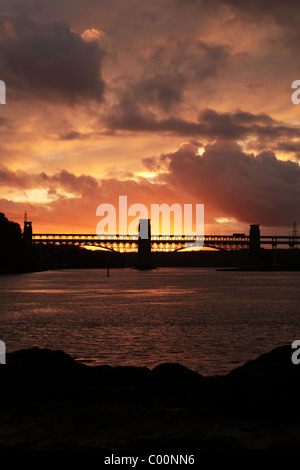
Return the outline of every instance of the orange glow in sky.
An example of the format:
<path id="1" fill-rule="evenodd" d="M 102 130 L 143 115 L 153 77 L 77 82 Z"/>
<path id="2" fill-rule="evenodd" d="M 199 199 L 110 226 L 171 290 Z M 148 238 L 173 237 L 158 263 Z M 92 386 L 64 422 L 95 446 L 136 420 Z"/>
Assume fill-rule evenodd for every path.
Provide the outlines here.
<path id="1" fill-rule="evenodd" d="M 297 38 L 300 15 L 287 1 L 283 20 L 279 1 L 266 11 L 263 2 L 237 2 L 221 0 L 210 6 L 204 0 L 185 2 L 170 0 L 144 3 L 131 0 L 97 3 L 92 0 L 59 3 L 40 0 L 39 7 L 33 2 L 24 2 L 22 15 L 13 2 L 4 0 L 1 15 L 0 53 L 1 79 L 6 83 L 7 103 L 0 106 L 0 210 L 11 220 L 22 223 L 25 209 L 33 223 L 34 232 L 95 232 L 97 223 L 96 209 L 101 203 L 117 204 L 119 195 L 127 195 L 129 204 L 205 204 L 205 233 L 249 232 L 249 224 L 258 223 L 263 229 L 290 230 L 294 221 L 299 221 L 300 181 L 299 157 L 300 153 L 299 108 L 291 102 L 291 83 L 299 78 Z"/>

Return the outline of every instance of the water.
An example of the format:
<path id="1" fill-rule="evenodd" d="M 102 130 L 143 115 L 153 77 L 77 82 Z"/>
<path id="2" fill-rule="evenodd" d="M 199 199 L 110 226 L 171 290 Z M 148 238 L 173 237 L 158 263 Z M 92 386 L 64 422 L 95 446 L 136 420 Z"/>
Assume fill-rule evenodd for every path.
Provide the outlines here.
<path id="1" fill-rule="evenodd" d="M 178 362 L 204 375 L 223 374 L 251 359 L 282 344 L 290 344 L 296 339 L 300 339 L 300 272 L 218 272 L 214 269 L 188 268 L 165 268 L 152 271 L 138 271 L 127 269 L 110 270 L 110 277 L 106 276 L 106 270 L 65 270 L 5 276 L 0 277 L 0 339 L 6 342 L 7 352 L 35 346 L 53 349 L 61 349 L 75 358 L 91 365 L 100 364 L 146 366 L 151 368 L 163 362 Z"/>

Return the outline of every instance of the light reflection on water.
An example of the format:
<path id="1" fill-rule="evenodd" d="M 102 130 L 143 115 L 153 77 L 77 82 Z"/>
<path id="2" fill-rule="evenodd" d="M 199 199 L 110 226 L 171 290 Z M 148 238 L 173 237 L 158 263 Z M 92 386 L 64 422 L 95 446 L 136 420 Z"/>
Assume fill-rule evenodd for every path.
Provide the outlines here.
<path id="1" fill-rule="evenodd" d="M 218 272 L 213 269 L 187 268 L 170 269 L 165 268 L 152 271 L 111 270 L 108 278 L 105 270 L 65 270 L 0 277 L 0 339 L 6 342 L 7 351 L 37 346 L 63 350 L 73 356 L 90 364 L 135 365 L 152 367 L 163 362 L 178 362 L 205 375 L 221 374 L 281 344 L 290 344 L 300 337 L 300 272 Z"/>

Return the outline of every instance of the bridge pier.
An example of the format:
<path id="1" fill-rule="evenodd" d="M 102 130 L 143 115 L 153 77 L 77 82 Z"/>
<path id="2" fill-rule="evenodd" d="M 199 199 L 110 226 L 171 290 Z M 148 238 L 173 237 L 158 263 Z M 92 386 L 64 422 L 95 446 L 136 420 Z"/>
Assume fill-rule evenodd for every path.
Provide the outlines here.
<path id="1" fill-rule="evenodd" d="M 260 254 L 260 232 L 259 225 L 255 224 L 254 225 L 250 225 L 249 240 L 249 254 L 251 262 L 256 264 L 259 260 Z"/>
<path id="2" fill-rule="evenodd" d="M 150 219 L 140 219 L 139 222 L 138 248 L 137 261 L 137 269 L 152 269 L 154 268 L 153 264 L 151 248 L 151 223 Z"/>

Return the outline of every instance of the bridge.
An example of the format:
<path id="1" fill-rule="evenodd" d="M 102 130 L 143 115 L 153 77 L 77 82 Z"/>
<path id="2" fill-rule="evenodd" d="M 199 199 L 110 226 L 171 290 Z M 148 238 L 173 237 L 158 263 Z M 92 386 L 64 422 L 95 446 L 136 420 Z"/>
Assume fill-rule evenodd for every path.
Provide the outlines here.
<path id="1" fill-rule="evenodd" d="M 139 235 L 117 234 L 113 235 L 81 234 L 46 234 L 40 233 L 34 234 L 32 231 L 32 223 L 25 218 L 23 236 L 24 240 L 27 244 L 36 246 L 48 251 L 48 256 L 59 247 L 66 248 L 70 246 L 82 246 L 99 248 L 108 251 L 119 253 L 137 253 L 136 265 L 142 269 L 146 269 L 152 266 L 152 253 L 157 252 L 174 252 L 186 249 L 208 248 L 227 251 L 234 250 L 248 250 L 250 258 L 254 264 L 259 260 L 261 246 L 274 249 L 283 248 L 295 249 L 300 243 L 300 237 L 295 234 L 288 236 L 260 235 L 259 225 L 250 225 L 249 235 L 242 233 L 235 233 L 231 235 L 185 235 L 181 236 L 173 235 L 151 235 L 151 223 L 150 219 L 141 219 L 139 226 Z M 142 235 L 146 233 L 146 238 Z"/>
<path id="2" fill-rule="evenodd" d="M 94 234 L 32 234 L 31 244 L 36 245 L 42 244 L 47 245 L 62 245 L 91 246 L 101 248 L 112 251 L 125 252 L 138 252 L 140 238 L 136 235 L 104 235 L 98 236 Z M 240 249 L 247 248 L 249 244 L 249 237 L 237 235 L 225 235 L 183 236 L 173 236 L 151 235 L 151 252 L 178 251 L 189 247 L 194 248 L 205 246 L 211 248 L 228 250 L 233 249 Z"/>
<path id="3" fill-rule="evenodd" d="M 54 234 L 32 233 L 32 223 L 25 220 L 24 225 L 23 237 L 28 244 L 35 245 L 57 245 L 66 246 L 68 245 L 94 247 L 101 248 L 110 251 L 121 252 L 138 252 L 147 245 L 151 252 L 179 251 L 188 248 L 210 248 L 220 250 L 231 250 L 252 249 L 256 250 L 263 246 L 274 249 L 283 247 L 293 249 L 300 245 L 300 236 L 288 236 L 260 235 L 259 225 L 250 225 L 250 230 L 249 235 L 241 233 L 235 233 L 231 235 L 186 235 L 182 236 L 172 235 L 151 235 L 150 220 L 145 219 L 140 221 L 148 224 L 148 236 L 147 240 L 143 239 L 138 235 L 127 235 L 118 234 L 114 235 L 80 234 Z"/>

